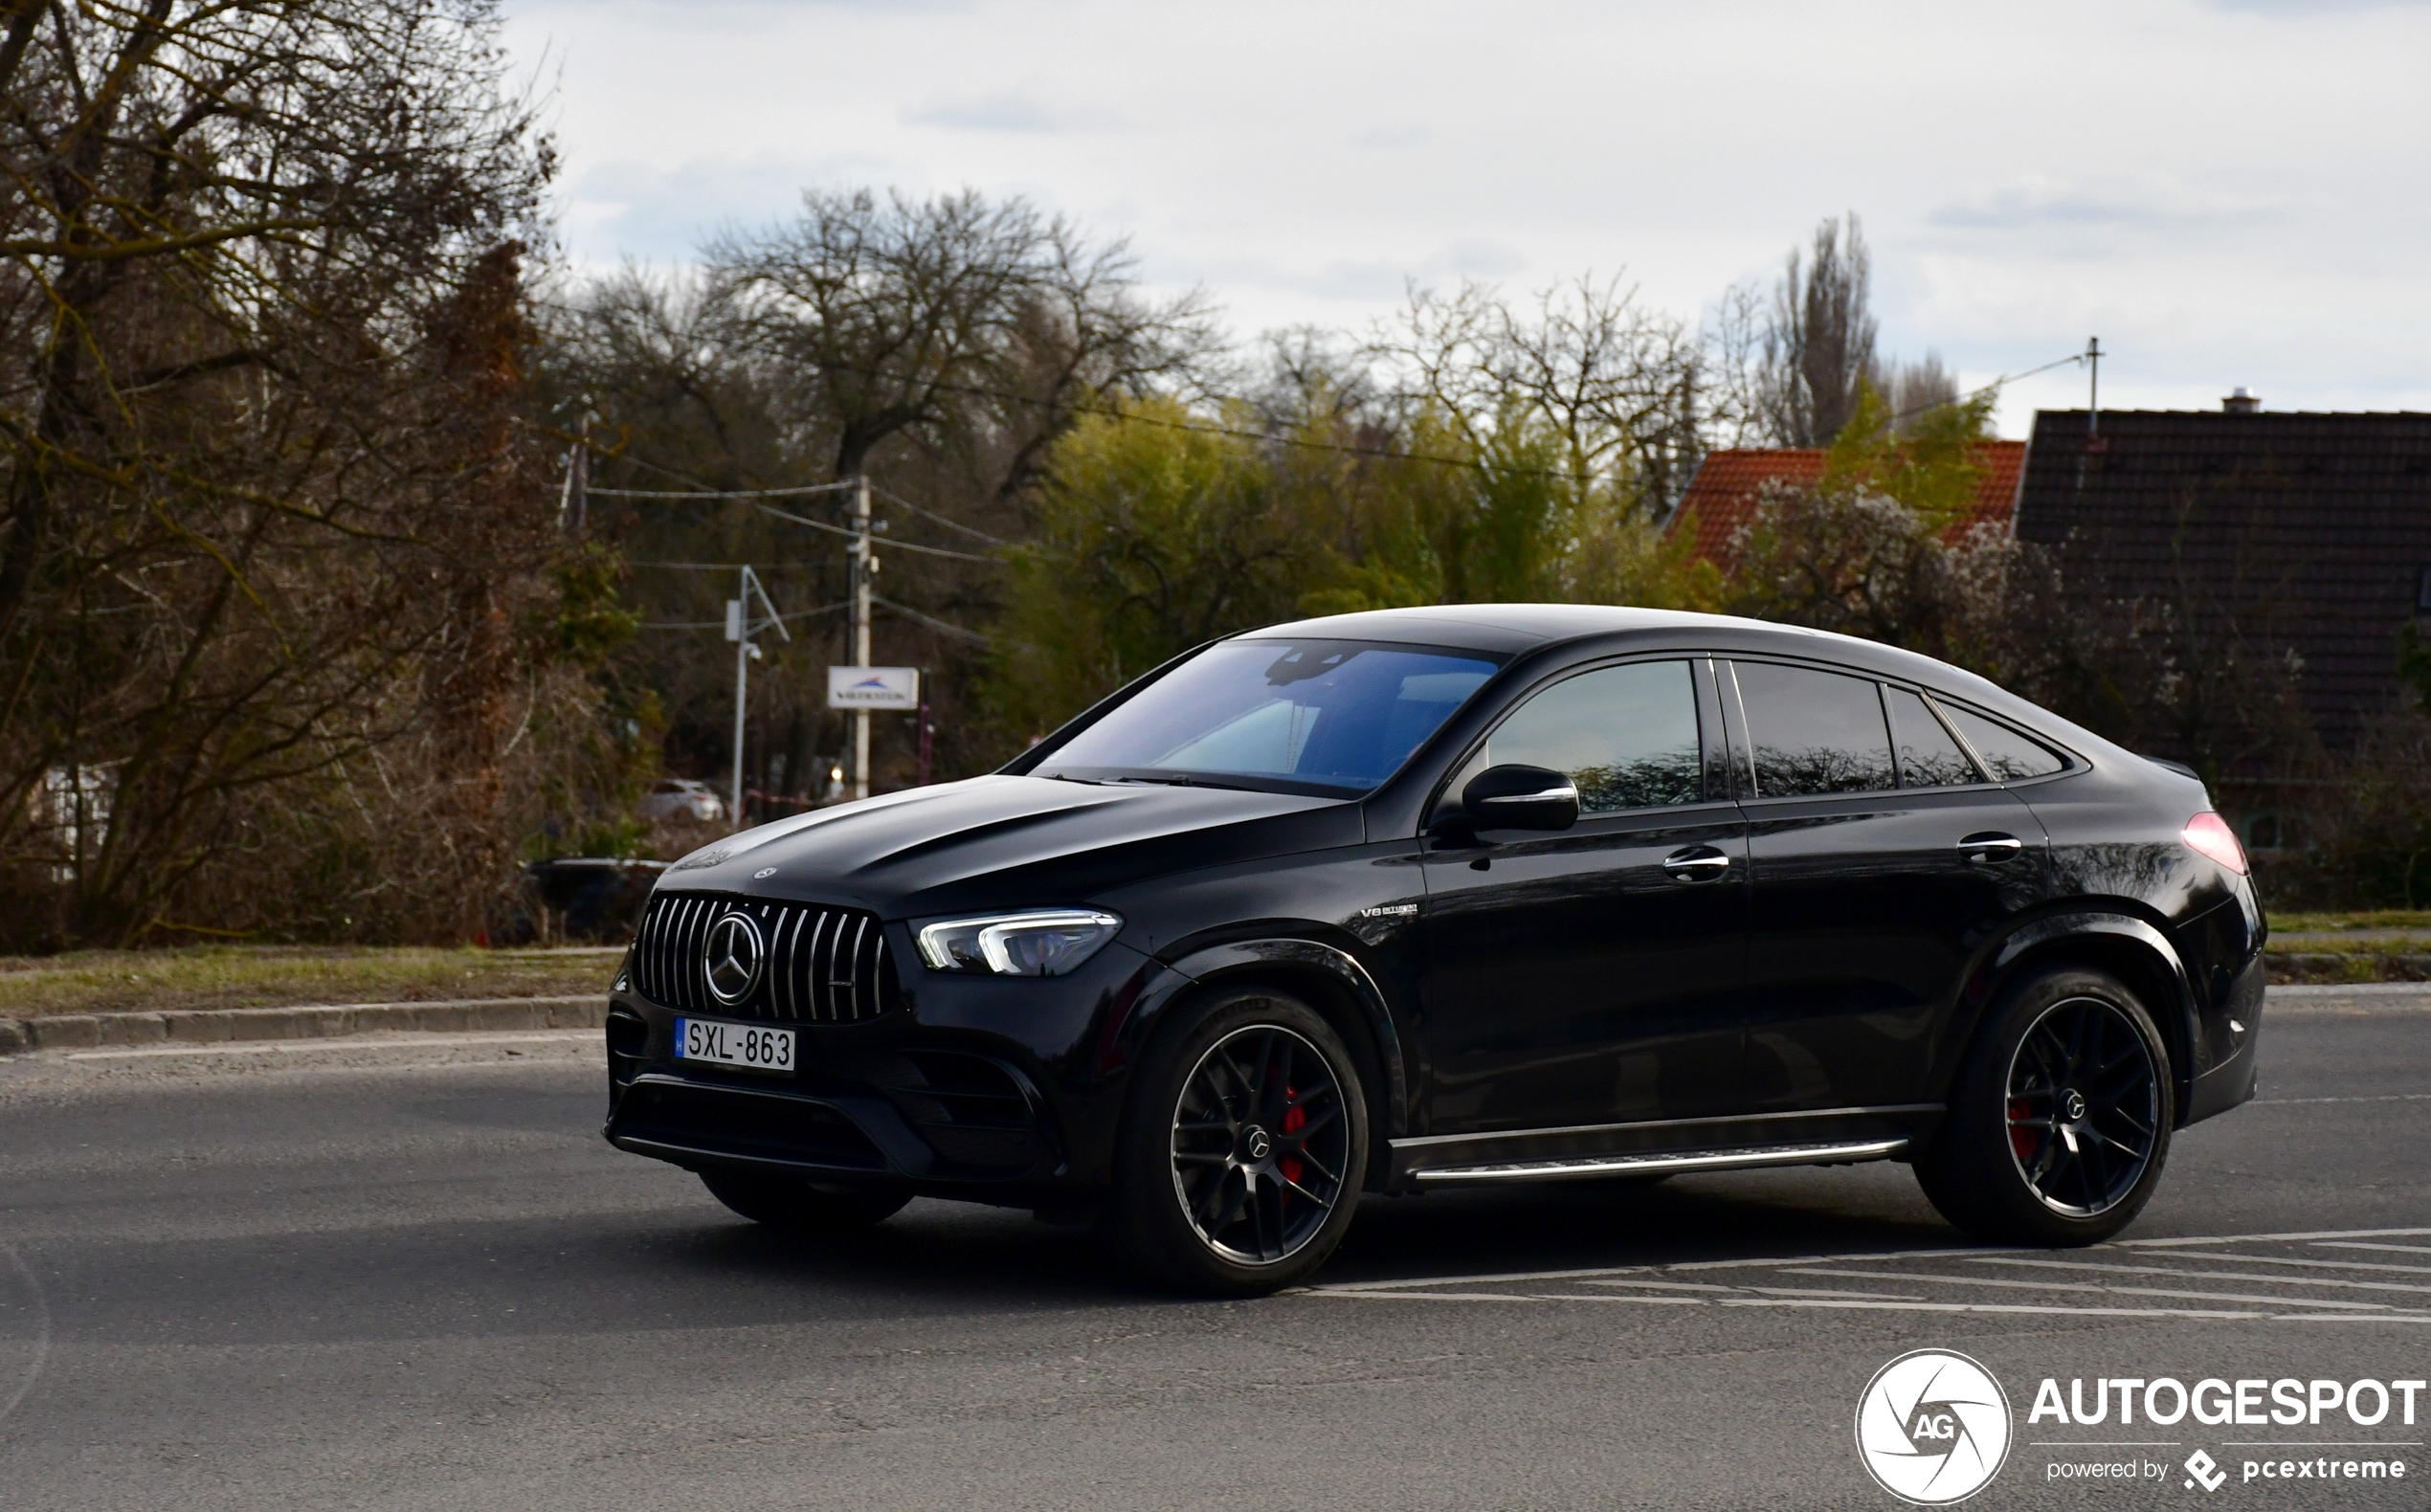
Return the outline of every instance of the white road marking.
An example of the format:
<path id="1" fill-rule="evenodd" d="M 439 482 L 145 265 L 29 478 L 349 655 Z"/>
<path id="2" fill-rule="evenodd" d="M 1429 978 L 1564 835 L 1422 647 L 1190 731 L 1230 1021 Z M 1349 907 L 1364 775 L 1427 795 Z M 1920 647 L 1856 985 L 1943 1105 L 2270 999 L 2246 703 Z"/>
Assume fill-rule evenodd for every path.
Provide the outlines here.
<path id="1" fill-rule="evenodd" d="M 354 1050 L 599 1041 L 604 1031 L 592 1029 L 520 1033 L 481 1032 L 457 1034 L 422 1034 L 406 1032 L 393 1038 L 335 1037 L 308 1040 L 240 1041 L 122 1050 L 68 1052 L 62 1058 L 71 1061 L 95 1061 L 240 1054 L 289 1054 Z"/>
<path id="2" fill-rule="evenodd" d="M 1729 1307 L 1797 1307 L 1837 1310 L 1919 1311 L 1944 1313 L 2015 1314 L 2102 1317 L 2187 1318 L 2261 1321 L 2272 1316 L 2262 1312 L 2185 1309 L 2077 1307 L 2058 1305 L 1918 1301 L 1914 1302 L 1861 1301 L 1838 1301 L 1789 1299 L 1741 1298 L 1720 1300 L 1715 1305 Z M 2366 1321 L 2388 1321 L 2374 1315 L 2354 1315 Z"/>
<path id="3" fill-rule="evenodd" d="M 2431 1293 L 2431 1285 L 2420 1283 L 2362 1280 L 2339 1278 L 2267 1275 L 2237 1272 L 2186 1271 L 2165 1267 L 2076 1262 L 2015 1257 L 1976 1256 L 1974 1263 L 2010 1265 L 2073 1271 L 2158 1276 L 2188 1279 L 2225 1280 L 2240 1282 L 2266 1281 L 2277 1284 L 2346 1288 L 2412 1293 Z"/>
<path id="4" fill-rule="evenodd" d="M 1580 1269 L 1436 1278 L 1419 1278 L 1403 1280 L 1327 1283 L 1306 1288 L 1313 1291 L 1345 1293 L 1376 1289 L 1464 1284 L 1473 1285 L 1583 1279 L 1647 1272 L 1655 1269 L 1647 1264 Z"/>
<path id="5" fill-rule="evenodd" d="M 2431 1101 L 2431 1094 L 2394 1094 L 2390 1095 L 2373 1095 L 2250 1100 L 2254 1105 L 2293 1105 Z"/>
<path id="6" fill-rule="evenodd" d="M 1312 1286 L 1304 1292 L 1348 1299 L 1523 1302 L 1611 1302 L 1653 1305 L 1706 1306 L 1706 1299 L 1658 1296 L 1572 1295 L 1543 1295 L 1482 1293 L 1452 1293 L 1419 1290 L 1403 1291 L 1370 1288 L 1332 1289 Z"/>
<path id="7" fill-rule="evenodd" d="M 2051 1258 L 2054 1252 L 2008 1248 L 1945 1249 L 1783 1256 L 1320 1284 L 1297 1289 L 1299 1295 L 1420 1301 L 1529 1302 L 1587 1301 L 1666 1305 L 2216 1321 L 2345 1322 L 2431 1324 L 2431 1311 L 2416 1297 L 2431 1293 L 2431 1284 L 2358 1279 L 2354 1271 L 2431 1275 L 2431 1266 L 2294 1257 L 2252 1252 L 2216 1253 L 2196 1247 L 2296 1242 L 2335 1249 L 2431 1254 L 2431 1246 L 2361 1242 L 2378 1238 L 2431 1237 L 2431 1229 L 2410 1228 L 2215 1235 L 2118 1241 L 2075 1254 L 2223 1262 L 2238 1269 L 2216 1271 L 2101 1260 Z M 2086 1295 L 2083 1304 L 1930 1300 L 1911 1294 L 1755 1284 L 1759 1278 L 1690 1281 L 1669 1278 L 1752 1269 L 1773 1273 L 1760 1279 L 1812 1277 L 1896 1285 L 1938 1284 Z M 1911 1260 L 2149 1277 L 2290 1291 L 2257 1293 L 1907 1271 L 1887 1262 Z M 1446 1289 L 1565 1281 L 1596 1288 L 1595 1292 L 1549 1293 Z M 2097 1305 L 2091 1297 L 2243 1304 L 2236 1307 Z M 2330 1287 L 2410 1295 L 2388 1301 L 2327 1299 L 2307 1292 Z"/>
<path id="8" fill-rule="evenodd" d="M 2335 1261 L 2253 1255 L 2226 1255 L 2178 1251 L 2193 1258 L 2218 1260 L 2247 1264 L 2264 1264 L 2328 1269 L 2356 1270 L 2388 1273 L 2431 1275 L 2431 1266 L 2403 1265 L 2358 1261 Z"/>
<path id="9" fill-rule="evenodd" d="M 2352 1301 L 2308 1298 L 2296 1299 L 2264 1295 L 2231 1294 L 2081 1282 L 2024 1280 L 1987 1277 L 1949 1276 L 1926 1273 L 1840 1270 L 1817 1267 L 1788 1269 L 1785 1274 L 1874 1280 L 1907 1280 L 2006 1289 L 2040 1290 L 2286 1306 L 2292 1300 L 2302 1306 L 2382 1312 L 2394 1311 L 2391 1303 Z"/>
<path id="10" fill-rule="evenodd" d="M 1662 1269 L 1673 1272 L 1692 1272 L 1755 1266 L 1869 1261 L 1914 1258 L 1940 1259 L 2016 1253 L 2010 1248 L 1946 1248 L 1942 1249 L 1819 1256 L 1765 1257 L 1678 1263 Z"/>
<path id="11" fill-rule="evenodd" d="M 2251 1242 L 2294 1242 L 2319 1240 L 2391 1237 L 2431 1236 L 2431 1228 L 2410 1228 L 2253 1234 L 2222 1235 L 2130 1239 L 2110 1241 L 2118 1247 L 2142 1248 Z"/>

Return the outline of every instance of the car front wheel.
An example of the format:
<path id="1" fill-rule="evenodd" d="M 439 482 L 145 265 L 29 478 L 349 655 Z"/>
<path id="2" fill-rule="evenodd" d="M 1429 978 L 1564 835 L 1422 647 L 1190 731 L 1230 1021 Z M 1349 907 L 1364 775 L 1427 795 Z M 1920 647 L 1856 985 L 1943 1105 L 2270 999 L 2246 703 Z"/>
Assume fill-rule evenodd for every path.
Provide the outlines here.
<path id="1" fill-rule="evenodd" d="M 2131 1221 L 2152 1195 L 2166 1160 L 2175 1111 L 2169 1057 L 2148 1011 L 2125 985 L 2099 971 L 2064 967 L 2032 977 L 2005 993 L 1969 1055 L 1934 1146 L 1915 1167 L 1921 1185 L 1937 1209 L 1961 1230 L 1992 1242 L 2050 1246 L 2085 1245 L 2108 1238 Z"/>
<path id="2" fill-rule="evenodd" d="M 1306 1005 L 1277 992 L 1253 988 L 1225 994 L 1174 1033 L 1160 1035 L 1142 1064 L 1118 1150 L 1112 1220 L 1126 1251 L 1152 1277 L 1183 1290 L 1243 1297 L 1272 1292 L 1310 1273 L 1331 1255 L 1352 1220 L 1368 1155 L 1368 1111 L 1354 1061 L 1335 1031 Z"/>

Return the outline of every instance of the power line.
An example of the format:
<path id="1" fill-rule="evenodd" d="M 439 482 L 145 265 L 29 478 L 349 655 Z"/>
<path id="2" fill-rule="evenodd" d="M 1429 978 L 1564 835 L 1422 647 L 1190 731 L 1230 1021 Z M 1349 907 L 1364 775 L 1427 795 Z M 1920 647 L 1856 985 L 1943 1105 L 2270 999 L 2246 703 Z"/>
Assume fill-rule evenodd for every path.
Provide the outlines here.
<path id="1" fill-rule="evenodd" d="M 723 619 L 717 621 L 694 622 L 644 622 L 636 628 L 651 630 L 674 630 L 726 629 L 727 622 Z M 789 622 L 830 613 L 851 606 L 848 601 L 817 608 L 772 615 L 774 621 Z"/>
<path id="2" fill-rule="evenodd" d="M 703 489 L 686 491 L 590 488 L 588 492 L 598 497 L 671 500 L 701 499 L 757 499 L 830 493 L 848 490 L 854 485 L 845 482 L 838 483 L 750 490 L 718 490 Z"/>
<path id="3" fill-rule="evenodd" d="M 953 520 L 948 517 L 919 505 L 873 482 L 872 490 L 901 506 L 934 522 L 995 545 L 1006 545 L 1012 543 Z"/>
<path id="4" fill-rule="evenodd" d="M 992 565 L 1003 565 L 1000 558 L 917 545 L 912 543 L 890 539 L 883 544 L 888 550 L 904 550 L 922 554 Z M 761 504 L 753 507 L 769 516 L 845 537 L 858 539 L 858 532 Z"/>
<path id="5" fill-rule="evenodd" d="M 673 569 L 734 571 L 747 565 L 762 572 L 788 569 L 825 569 L 827 563 L 798 562 L 766 564 L 630 560 L 625 563 L 627 567 Z"/>
<path id="6" fill-rule="evenodd" d="M 918 611 L 873 594 L 873 602 L 937 632 L 966 639 L 984 646 L 993 644 L 992 637 L 934 617 Z"/>

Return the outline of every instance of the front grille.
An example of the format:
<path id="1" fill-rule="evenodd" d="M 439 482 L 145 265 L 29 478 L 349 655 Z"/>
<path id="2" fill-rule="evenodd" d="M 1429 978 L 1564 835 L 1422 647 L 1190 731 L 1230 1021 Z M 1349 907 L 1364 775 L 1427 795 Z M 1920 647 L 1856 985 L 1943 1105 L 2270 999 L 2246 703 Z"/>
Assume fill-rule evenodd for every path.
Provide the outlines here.
<path id="1" fill-rule="evenodd" d="M 895 1006 L 899 986 L 879 919 L 866 911 L 762 900 L 677 893 L 653 899 L 634 948 L 634 977 L 639 991 L 657 1003 L 687 1012 L 815 1022 L 858 1022 L 877 1017 Z M 708 990 L 702 955 L 716 921 L 736 911 L 746 913 L 757 923 L 768 953 L 758 979 L 746 1000 L 731 1007 L 717 1002 Z"/>

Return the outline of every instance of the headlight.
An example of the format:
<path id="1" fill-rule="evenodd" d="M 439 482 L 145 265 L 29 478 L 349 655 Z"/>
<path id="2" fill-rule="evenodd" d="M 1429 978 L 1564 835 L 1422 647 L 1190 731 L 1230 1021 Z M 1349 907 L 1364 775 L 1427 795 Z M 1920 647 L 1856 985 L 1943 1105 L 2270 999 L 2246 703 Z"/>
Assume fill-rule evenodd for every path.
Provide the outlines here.
<path id="1" fill-rule="evenodd" d="M 1090 909 L 1037 909 L 947 921 L 921 927 L 916 938 L 926 965 L 936 970 L 977 971 L 1030 977 L 1066 974 L 1094 954 L 1121 929 L 1123 921 L 1113 914 Z"/>

